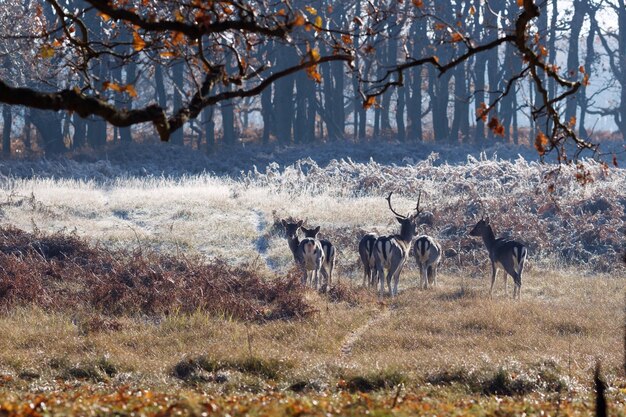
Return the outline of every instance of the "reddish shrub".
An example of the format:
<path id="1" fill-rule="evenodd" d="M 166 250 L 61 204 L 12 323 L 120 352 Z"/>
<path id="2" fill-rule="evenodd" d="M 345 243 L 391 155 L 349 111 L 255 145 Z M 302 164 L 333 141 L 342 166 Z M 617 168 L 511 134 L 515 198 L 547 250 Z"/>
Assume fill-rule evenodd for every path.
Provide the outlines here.
<path id="1" fill-rule="evenodd" d="M 244 320 L 267 320 L 301 318 L 312 314 L 315 310 L 304 300 L 304 290 L 295 275 L 266 280 L 248 267 L 233 267 L 219 260 L 206 264 L 197 259 L 181 259 L 153 252 L 133 251 L 113 251 L 91 246 L 79 238 L 58 233 L 53 235 L 31 234 L 15 228 L 0 228 L 0 307 L 6 310 L 16 305 L 35 305 L 61 311 L 83 310 L 112 316 L 127 315 L 160 315 L 175 312 L 190 313 L 198 310 L 225 315 Z"/>

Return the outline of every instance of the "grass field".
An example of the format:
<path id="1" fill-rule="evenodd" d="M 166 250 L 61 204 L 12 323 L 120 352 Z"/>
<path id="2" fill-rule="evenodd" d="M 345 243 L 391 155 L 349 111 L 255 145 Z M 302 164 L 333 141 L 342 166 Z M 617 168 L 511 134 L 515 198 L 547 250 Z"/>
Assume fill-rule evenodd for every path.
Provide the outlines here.
<path id="1" fill-rule="evenodd" d="M 232 179 L 202 176 L 174 179 L 122 179 L 102 183 L 68 180 L 4 179 L 0 200 L 3 225 L 25 230 L 38 245 L 33 255 L 5 254 L 0 265 L 0 413 L 148 414 L 313 415 L 370 413 L 377 415 L 521 415 L 584 415 L 593 411 L 592 376 L 597 361 L 601 361 L 612 415 L 626 414 L 626 380 L 624 376 L 624 310 L 626 275 L 619 259 L 624 237 L 626 175 L 620 169 L 607 176 L 601 167 L 589 167 L 595 181 L 584 188 L 563 173 L 552 196 L 540 179 L 546 168 L 521 161 L 514 163 L 485 160 L 458 166 L 435 166 L 425 163 L 404 167 L 342 162 L 322 168 L 306 163 Z M 338 246 L 338 284 L 329 295 L 295 289 L 292 300 L 307 312 L 299 318 L 257 320 L 233 310 L 197 301 L 217 293 L 201 294 L 191 277 L 223 269 L 201 269 L 217 259 L 230 267 L 214 279 L 288 280 L 292 273 L 292 258 L 278 220 L 288 216 L 305 218 Z M 415 206 L 416 190 L 423 190 L 423 208 L 431 212 L 431 223 L 422 230 L 438 238 L 452 254 L 441 266 L 440 288 L 418 291 L 418 274 L 411 260 L 401 277 L 399 298 L 381 300 L 362 287 L 356 245 L 364 232 L 394 233 L 397 227 L 383 197 L 389 189 L 395 191 L 394 206 L 405 212 Z M 520 302 L 511 301 L 512 281 L 507 295 L 499 276 L 493 300 L 489 300 L 487 255 L 481 243 L 467 237 L 467 231 L 485 211 L 495 220 L 498 229 L 526 242 L 531 250 Z M 88 298 L 107 284 L 103 279 L 120 278 L 128 266 L 167 285 L 133 284 L 144 300 L 151 297 L 156 308 L 116 309 Z M 52 256 L 40 247 L 51 235 L 75 245 L 113 265 L 104 272 L 73 260 Z M 32 272 L 41 292 L 19 296 L 16 271 Z M 162 255 L 181 262 L 170 269 L 160 264 Z"/>

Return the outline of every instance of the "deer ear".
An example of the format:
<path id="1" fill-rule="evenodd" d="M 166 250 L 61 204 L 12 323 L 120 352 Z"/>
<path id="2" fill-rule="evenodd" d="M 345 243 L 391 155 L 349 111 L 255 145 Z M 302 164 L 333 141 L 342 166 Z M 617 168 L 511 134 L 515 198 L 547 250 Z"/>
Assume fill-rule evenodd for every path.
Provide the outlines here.
<path id="1" fill-rule="evenodd" d="M 285 219 L 281 219 L 281 223 L 285 228 L 287 225 L 287 223 Z"/>
<path id="2" fill-rule="evenodd" d="M 305 221 L 301 220 L 297 222 L 298 227 L 302 227 L 302 226 L 304 222 Z"/>
<path id="3" fill-rule="evenodd" d="M 398 222 L 398 223 L 403 224 L 403 220 L 406 220 L 400 217 L 396 217 L 396 218 Z"/>
<path id="4" fill-rule="evenodd" d="M 314 230 L 315 234 L 318 234 L 320 230 L 321 226 L 317 226 Z"/>

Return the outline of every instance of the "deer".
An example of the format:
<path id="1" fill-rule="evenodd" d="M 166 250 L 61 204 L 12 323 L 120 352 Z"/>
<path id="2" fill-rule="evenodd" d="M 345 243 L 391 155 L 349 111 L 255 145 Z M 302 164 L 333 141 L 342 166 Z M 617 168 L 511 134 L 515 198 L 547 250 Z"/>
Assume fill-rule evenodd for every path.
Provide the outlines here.
<path id="1" fill-rule="evenodd" d="M 299 256 L 298 250 L 300 243 L 300 241 L 297 235 L 298 230 L 301 228 L 304 222 L 303 220 L 289 221 L 285 219 L 282 219 L 281 222 L 285 230 L 285 234 L 288 242 L 289 247 L 297 265 L 301 263 L 301 256 Z"/>
<path id="2" fill-rule="evenodd" d="M 325 281 L 326 290 L 332 285 L 332 276 L 335 265 L 335 257 L 336 253 L 335 248 L 330 241 L 323 239 L 317 239 L 317 236 L 320 230 L 320 226 L 311 229 L 301 226 L 301 230 L 304 232 L 305 238 L 312 238 L 318 240 L 321 245 L 324 256 L 321 265 L 321 273 Z"/>
<path id="3" fill-rule="evenodd" d="M 523 268 L 527 254 L 527 249 L 525 245 L 514 240 L 503 238 L 496 239 L 494 232 L 490 224 L 489 216 L 480 220 L 469 233 L 470 236 L 481 237 L 488 251 L 492 269 L 491 285 L 490 290 L 490 298 L 492 298 L 493 290 L 494 285 L 498 268 L 503 268 L 505 272 L 504 278 L 505 284 L 505 292 L 507 292 L 507 274 L 512 276 L 515 284 L 514 289 L 513 298 L 521 299 L 521 289 Z"/>
<path id="4" fill-rule="evenodd" d="M 368 233 L 360 240 L 358 249 L 359 251 L 360 258 L 363 264 L 364 270 L 363 283 L 363 287 L 371 287 L 377 284 L 374 280 L 377 277 L 376 272 L 376 266 L 374 254 L 375 243 L 378 237 L 377 233 Z"/>
<path id="5" fill-rule="evenodd" d="M 324 252 L 322 248 L 321 243 L 314 238 L 305 238 L 301 240 L 298 238 L 297 233 L 303 225 L 303 220 L 288 221 L 282 218 L 281 223 L 285 229 L 286 236 L 289 247 L 293 255 L 295 263 L 303 270 L 302 284 L 306 286 L 309 279 L 309 272 L 311 272 L 311 283 L 317 291 L 320 270 L 324 260 Z"/>
<path id="6" fill-rule="evenodd" d="M 437 268 L 440 261 L 442 252 L 441 247 L 435 239 L 426 235 L 421 235 L 414 241 L 413 254 L 420 269 L 420 286 L 424 289 L 428 289 L 429 283 L 436 287 L 437 285 Z"/>
<path id="7" fill-rule="evenodd" d="M 388 236 L 381 236 L 376 239 L 374 253 L 377 276 L 378 281 L 380 282 L 380 298 L 384 297 L 384 270 L 387 269 L 387 274 L 386 279 L 389 292 L 392 297 L 397 296 L 399 277 L 408 256 L 412 240 L 417 234 L 417 219 L 420 213 L 419 206 L 421 195 L 421 191 L 414 214 L 406 216 L 401 215 L 394 210 L 391 203 L 392 191 L 386 198 L 390 211 L 395 215 L 396 219 L 400 224 L 400 234 Z M 394 286 L 392 291 L 391 283 L 392 277 L 394 280 Z"/>

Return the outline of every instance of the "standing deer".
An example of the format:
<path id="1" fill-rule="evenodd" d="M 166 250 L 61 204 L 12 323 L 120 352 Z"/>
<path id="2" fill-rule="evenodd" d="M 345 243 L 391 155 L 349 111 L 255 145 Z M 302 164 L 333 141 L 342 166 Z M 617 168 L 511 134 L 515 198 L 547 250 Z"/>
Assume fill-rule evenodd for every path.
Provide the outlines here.
<path id="1" fill-rule="evenodd" d="M 309 272 L 311 272 L 311 283 L 317 290 L 319 277 L 319 273 L 324 260 L 324 252 L 319 241 L 314 238 L 305 238 L 300 241 L 297 235 L 298 230 L 303 226 L 303 220 L 295 221 L 288 221 L 282 218 L 281 223 L 285 229 L 286 237 L 291 251 L 294 257 L 296 263 L 303 271 L 302 285 L 306 285 L 309 280 Z"/>
<path id="2" fill-rule="evenodd" d="M 303 219 L 295 222 L 282 219 L 281 223 L 285 229 L 285 232 L 289 247 L 294 257 L 294 261 L 299 265 L 302 261 L 302 259 L 298 252 L 298 248 L 300 244 L 300 241 L 297 235 L 298 230 L 300 229 L 303 224 Z"/>
<path id="3" fill-rule="evenodd" d="M 371 287 L 376 285 L 375 279 L 376 277 L 376 266 L 374 253 L 375 243 L 378 237 L 377 233 L 368 233 L 363 237 L 359 243 L 359 250 L 360 258 L 363 264 L 364 269 L 363 286 L 367 286 Z"/>
<path id="4" fill-rule="evenodd" d="M 378 237 L 375 243 L 374 255 L 378 281 L 380 281 L 380 297 L 384 297 L 384 269 L 387 269 L 386 281 L 391 296 L 397 296 L 398 288 L 399 276 L 406 261 L 409 252 L 412 239 L 417 233 L 417 227 L 416 222 L 420 212 L 419 208 L 419 204 L 421 196 L 421 191 L 420 193 L 414 215 L 404 216 L 398 213 L 392 208 L 391 201 L 392 192 L 387 198 L 389 208 L 396 217 L 401 226 L 400 235 L 384 236 Z M 392 276 L 394 279 L 394 287 L 392 291 L 391 282 Z"/>
<path id="5" fill-rule="evenodd" d="M 316 239 L 320 229 L 320 226 L 313 229 L 309 229 L 301 225 L 301 229 L 304 233 L 306 238 L 312 238 L 318 241 L 321 245 L 324 256 L 321 265 L 321 272 L 325 280 L 326 289 L 328 290 L 332 284 L 332 276 L 335 265 L 335 257 L 336 253 L 335 248 L 330 241 L 323 239 Z"/>
<path id="6" fill-rule="evenodd" d="M 435 239 L 426 235 L 421 235 L 414 241 L 413 254 L 420 269 L 420 276 L 421 282 L 420 286 L 424 289 L 427 289 L 429 283 L 437 287 L 437 268 L 440 261 L 442 252 L 441 247 Z"/>
<path id="7" fill-rule="evenodd" d="M 492 269 L 492 274 L 490 292 L 490 298 L 492 298 L 492 294 L 498 268 L 503 268 L 505 272 L 504 278 L 505 282 L 505 293 L 507 290 L 507 274 L 512 276 L 515 284 L 514 289 L 513 298 L 521 299 L 521 292 L 522 276 L 524 264 L 527 254 L 527 248 L 521 243 L 508 239 L 502 238 L 496 239 L 492 228 L 489 223 L 489 216 L 479 221 L 469 233 L 472 236 L 481 236 L 488 251 Z"/>

